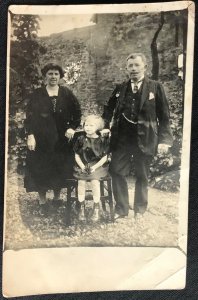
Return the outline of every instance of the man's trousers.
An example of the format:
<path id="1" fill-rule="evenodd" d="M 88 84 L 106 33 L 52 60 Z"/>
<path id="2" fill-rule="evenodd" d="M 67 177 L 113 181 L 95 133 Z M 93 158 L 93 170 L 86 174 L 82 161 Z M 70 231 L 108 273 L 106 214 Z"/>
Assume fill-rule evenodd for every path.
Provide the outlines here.
<path id="1" fill-rule="evenodd" d="M 115 212 L 122 216 L 127 216 L 129 209 L 129 199 L 128 188 L 126 176 L 130 174 L 132 158 L 134 163 L 136 181 L 135 186 L 134 212 L 143 214 L 146 210 L 148 202 L 148 181 L 149 167 L 152 157 L 144 154 L 138 147 L 137 138 L 137 125 L 128 122 L 123 117 L 120 123 L 118 134 L 118 140 L 114 150 L 112 150 L 112 158 L 110 166 L 110 170 L 112 178 L 112 185 L 114 198 L 116 202 Z"/>

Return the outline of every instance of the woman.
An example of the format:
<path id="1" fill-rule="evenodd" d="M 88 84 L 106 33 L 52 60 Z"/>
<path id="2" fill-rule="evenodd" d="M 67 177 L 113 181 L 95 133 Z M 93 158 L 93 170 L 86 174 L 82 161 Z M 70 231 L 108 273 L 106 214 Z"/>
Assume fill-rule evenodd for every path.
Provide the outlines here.
<path id="1" fill-rule="evenodd" d="M 54 202 L 59 200 L 61 188 L 65 186 L 67 178 L 71 178 L 74 161 L 74 156 L 71 145 L 68 143 L 73 136 L 76 128 L 80 123 L 81 113 L 79 104 L 76 98 L 71 91 L 67 88 L 59 85 L 59 80 L 65 75 L 62 69 L 58 64 L 48 63 L 42 70 L 45 82 L 45 86 L 35 90 L 31 96 L 28 104 L 26 117 L 27 143 L 28 149 L 26 163 L 26 171 L 24 183 L 27 192 L 37 191 L 39 195 L 39 203 L 44 210 L 46 209 L 46 192 L 51 188 L 54 192 Z"/>

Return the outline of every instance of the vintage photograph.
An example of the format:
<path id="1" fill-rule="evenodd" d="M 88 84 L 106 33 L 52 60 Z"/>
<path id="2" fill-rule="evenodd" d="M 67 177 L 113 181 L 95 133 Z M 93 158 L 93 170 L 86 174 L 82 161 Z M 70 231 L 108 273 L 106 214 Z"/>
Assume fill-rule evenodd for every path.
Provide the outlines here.
<path id="1" fill-rule="evenodd" d="M 189 161 L 192 88 L 194 26 L 194 10 L 192 2 L 174 2 L 174 4 L 84 5 L 31 6 L 13 5 L 8 8 L 8 20 L 6 153 L 4 232 L 4 293 L 9 296 L 61 292 L 111 290 L 183 288 L 185 284 L 188 203 Z M 11 269 L 16 274 L 19 265 L 23 265 L 17 278 L 30 278 L 25 286 L 18 280 L 15 286 Z M 34 278 L 35 269 L 40 271 L 44 277 Z M 82 283 L 86 274 L 90 280 L 89 285 Z M 105 278 L 110 272 L 114 279 L 110 281 Z M 174 263 L 169 262 L 170 256 Z"/>
<path id="2" fill-rule="evenodd" d="M 183 129 L 186 58 L 188 13 L 187 9 L 172 11 L 146 12 L 108 13 L 51 15 L 14 13 L 10 8 L 9 54 L 9 93 L 7 183 L 5 234 L 5 249 L 17 249 L 51 247 L 92 246 L 178 246 L 178 228 L 181 162 Z"/>

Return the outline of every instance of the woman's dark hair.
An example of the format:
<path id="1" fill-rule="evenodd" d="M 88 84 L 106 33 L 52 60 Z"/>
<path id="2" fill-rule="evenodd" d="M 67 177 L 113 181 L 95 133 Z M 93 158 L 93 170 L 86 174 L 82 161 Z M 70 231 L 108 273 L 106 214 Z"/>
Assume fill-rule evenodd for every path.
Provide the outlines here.
<path id="1" fill-rule="evenodd" d="M 59 64 L 51 63 L 49 63 L 45 65 L 41 70 L 42 75 L 45 76 L 48 71 L 51 70 L 58 70 L 60 74 L 60 78 L 63 78 L 64 76 L 64 71 L 61 66 L 57 65 Z"/>

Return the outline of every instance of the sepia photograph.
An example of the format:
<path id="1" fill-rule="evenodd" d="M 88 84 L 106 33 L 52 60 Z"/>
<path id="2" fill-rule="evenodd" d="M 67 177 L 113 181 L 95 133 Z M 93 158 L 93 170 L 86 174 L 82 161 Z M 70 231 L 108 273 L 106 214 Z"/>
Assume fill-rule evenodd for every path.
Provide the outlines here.
<path id="1" fill-rule="evenodd" d="M 4 234 L 4 283 L 12 282 L 10 271 L 12 259 L 17 254 L 21 262 L 28 253 L 35 253 L 55 249 L 69 253 L 79 253 L 78 258 L 96 256 L 97 252 L 107 256 L 103 262 L 118 251 L 123 255 L 119 258 L 123 268 L 127 267 L 123 253 L 140 253 L 140 257 L 133 272 L 139 271 L 139 275 L 131 281 L 128 269 L 124 283 L 115 278 L 116 287 L 111 283 L 100 286 L 82 287 L 74 284 L 67 288 L 60 286 L 45 290 L 17 290 L 5 287 L 5 293 L 12 296 L 56 292 L 92 291 L 103 290 L 156 288 L 154 281 L 140 284 L 138 279 L 144 266 L 139 263 L 151 261 L 162 254 L 163 266 L 168 265 L 168 256 L 175 257 L 176 271 L 172 265 L 169 270 L 171 277 L 177 270 L 182 271 L 182 287 L 185 283 L 188 200 L 189 159 L 193 61 L 194 6 L 192 2 L 172 2 L 174 3 L 111 5 L 36 6 L 10 5 L 8 11 L 7 98 L 6 133 L 6 152 Z M 180 288 L 179 280 L 175 280 L 172 288 Z M 91 257 L 90 268 L 94 267 Z M 167 274 L 161 281 L 169 278 Z"/>

